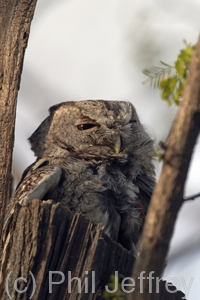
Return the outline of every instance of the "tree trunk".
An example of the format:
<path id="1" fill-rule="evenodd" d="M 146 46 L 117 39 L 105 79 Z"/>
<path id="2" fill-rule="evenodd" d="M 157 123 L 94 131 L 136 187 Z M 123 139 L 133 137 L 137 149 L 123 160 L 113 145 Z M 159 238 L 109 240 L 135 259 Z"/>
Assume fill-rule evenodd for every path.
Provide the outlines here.
<path id="1" fill-rule="evenodd" d="M 182 204 L 184 187 L 193 150 L 200 128 L 200 38 L 191 62 L 189 73 L 181 104 L 170 133 L 165 152 L 162 172 L 153 194 L 148 212 L 143 230 L 142 243 L 142 251 L 140 256 L 136 263 L 133 273 L 133 277 L 136 282 L 136 288 L 134 292 L 130 294 L 128 299 L 147 300 L 155 300 L 159 297 L 156 293 L 156 280 L 153 281 L 153 293 L 149 294 L 149 279 L 144 280 L 144 293 L 140 294 L 140 283 L 138 278 L 144 269 L 146 277 L 153 271 L 153 276 L 158 278 L 161 277 L 165 265 L 165 261 L 177 214 Z"/>
<path id="2" fill-rule="evenodd" d="M 0 0 L 0 142 L 0 219 L 0 231 L 1 233 L 6 209 L 9 209 L 8 201 L 9 202 L 11 187 L 11 174 L 12 156 L 14 141 L 14 133 L 16 109 L 17 95 L 19 88 L 25 49 L 26 49 L 30 30 L 30 26 L 33 16 L 36 4 L 36 0 Z M 0 235 L 0 254 L 1 252 L 1 237 Z"/>

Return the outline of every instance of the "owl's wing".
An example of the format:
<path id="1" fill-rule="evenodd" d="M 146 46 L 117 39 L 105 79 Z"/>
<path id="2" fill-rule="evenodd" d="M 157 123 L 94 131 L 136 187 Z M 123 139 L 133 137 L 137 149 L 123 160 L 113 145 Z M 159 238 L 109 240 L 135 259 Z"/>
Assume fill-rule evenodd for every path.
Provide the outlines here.
<path id="1" fill-rule="evenodd" d="M 49 195 L 53 196 L 54 194 L 53 192 L 58 184 L 61 178 L 62 172 L 62 168 L 56 165 L 48 165 L 48 161 L 44 158 L 37 161 L 25 170 L 21 180 L 12 199 L 13 204 L 17 203 L 17 202 L 23 205 L 29 204 L 33 199 L 40 199 L 40 200 L 44 199 L 45 195 Z M 9 230 L 15 208 L 14 204 L 13 207 L 6 218 L 3 229 L 3 243 L 4 243 L 2 251 L 2 259 L 0 271 L 0 285 L 5 279 L 3 276 L 6 268 L 10 244 L 10 235 Z"/>
<path id="2" fill-rule="evenodd" d="M 13 204 L 18 203 L 22 205 L 26 205 L 30 203 L 34 199 L 44 200 L 45 195 L 53 195 L 53 192 L 58 184 L 61 178 L 62 172 L 62 167 L 55 165 L 47 165 L 48 161 L 43 158 L 33 164 L 28 168 L 27 168 L 22 176 L 22 179 L 17 188 L 12 199 Z M 13 207 L 9 214 L 6 218 L 4 225 L 3 232 L 3 239 L 5 239 L 9 230 L 9 225 L 11 221 L 14 210 L 14 204 Z"/>
<path id="3" fill-rule="evenodd" d="M 14 195 L 14 198 L 18 199 L 18 201 L 21 205 L 25 205 L 29 203 L 34 199 L 38 199 L 43 200 L 45 195 L 51 191 L 55 189 L 59 182 L 61 177 L 62 171 L 61 167 L 58 166 L 48 165 L 36 169 L 29 172 L 18 187 Z"/>

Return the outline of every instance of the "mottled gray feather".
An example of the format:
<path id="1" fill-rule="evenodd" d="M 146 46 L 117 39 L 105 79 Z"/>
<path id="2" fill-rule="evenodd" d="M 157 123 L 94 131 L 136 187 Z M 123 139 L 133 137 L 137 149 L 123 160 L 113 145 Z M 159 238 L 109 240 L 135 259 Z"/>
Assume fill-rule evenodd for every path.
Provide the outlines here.
<path id="1" fill-rule="evenodd" d="M 33 198 L 50 199 L 61 203 L 73 212 L 80 212 L 95 223 L 102 223 L 105 228 L 105 233 L 128 249 L 133 251 L 137 255 L 135 248 L 139 238 L 155 181 L 152 160 L 153 141 L 145 131 L 139 120 L 135 109 L 131 103 L 122 101 L 88 100 L 84 101 L 74 101 L 61 103 L 50 108 L 50 114 L 30 137 L 31 148 L 37 157 L 37 161 L 26 170 L 13 198 L 20 203 L 30 202 Z"/>

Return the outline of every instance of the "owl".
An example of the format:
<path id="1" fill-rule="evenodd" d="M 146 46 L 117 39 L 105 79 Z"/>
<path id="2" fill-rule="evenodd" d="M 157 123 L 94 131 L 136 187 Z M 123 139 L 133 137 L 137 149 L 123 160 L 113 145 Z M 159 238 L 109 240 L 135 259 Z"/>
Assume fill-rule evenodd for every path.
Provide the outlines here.
<path id="1" fill-rule="evenodd" d="M 137 255 L 136 245 L 140 235 L 151 196 L 155 181 L 152 159 L 153 141 L 145 131 L 139 120 L 135 109 L 130 102 L 121 101 L 88 100 L 84 101 L 73 101 L 61 103 L 50 108 L 49 115 L 29 138 L 32 150 L 37 158 L 35 162 L 25 170 L 15 192 L 13 199 L 22 205 L 26 205 L 36 198 L 41 200 L 52 199 L 56 202 L 60 202 L 74 213 L 81 213 L 95 224 L 102 223 L 106 235 L 119 243 L 125 248 L 132 251 L 135 256 Z"/>

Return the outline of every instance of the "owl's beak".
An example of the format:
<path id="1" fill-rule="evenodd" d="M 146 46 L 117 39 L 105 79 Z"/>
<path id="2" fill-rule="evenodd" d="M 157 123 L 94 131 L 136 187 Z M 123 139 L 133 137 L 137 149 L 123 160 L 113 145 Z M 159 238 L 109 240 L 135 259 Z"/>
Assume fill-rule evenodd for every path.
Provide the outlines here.
<path id="1" fill-rule="evenodd" d="M 116 137 L 116 141 L 114 146 L 116 154 L 119 154 L 121 149 L 121 139 L 120 135 L 117 135 Z"/>

